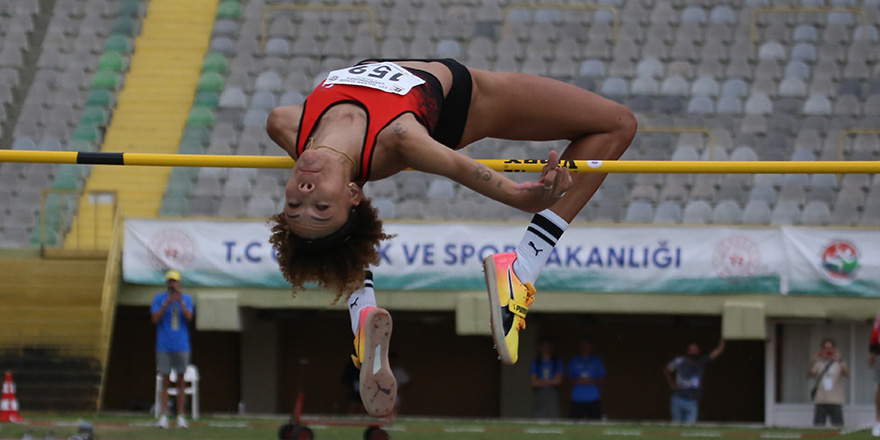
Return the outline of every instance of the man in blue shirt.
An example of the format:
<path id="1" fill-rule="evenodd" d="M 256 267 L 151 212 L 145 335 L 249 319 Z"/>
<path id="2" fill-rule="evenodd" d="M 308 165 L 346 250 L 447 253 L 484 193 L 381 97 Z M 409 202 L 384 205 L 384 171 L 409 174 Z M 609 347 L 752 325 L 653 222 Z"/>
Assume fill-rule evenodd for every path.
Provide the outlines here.
<path id="1" fill-rule="evenodd" d="M 535 418 L 556 419 L 560 418 L 558 389 L 562 382 L 564 370 L 563 362 L 557 357 L 553 355 L 552 345 L 549 340 L 543 338 L 538 346 L 539 356 L 534 359 L 530 366 L 531 385 L 534 391 L 533 410 Z"/>
<path id="2" fill-rule="evenodd" d="M 152 322 L 157 325 L 156 357 L 157 369 L 162 376 L 161 410 L 162 414 L 157 424 L 160 428 L 168 428 L 167 416 L 168 410 L 168 388 L 170 384 L 170 373 L 173 368 L 177 374 L 177 426 L 181 428 L 188 428 L 184 413 L 186 396 L 184 374 L 188 365 L 191 351 L 188 324 L 192 320 L 194 308 L 192 298 L 188 295 L 181 294 L 181 274 L 175 270 L 169 270 L 166 274 L 166 291 L 158 294 L 154 298 L 151 308 L 151 314 Z"/>
<path id="3" fill-rule="evenodd" d="M 604 367 L 600 358 L 592 354 L 593 346 L 591 338 L 585 337 L 580 344 L 580 354 L 572 358 L 568 368 L 568 376 L 574 385 L 572 389 L 570 410 L 572 419 L 598 420 L 602 418 L 599 384 L 603 382 L 606 375 Z"/>
<path id="4" fill-rule="evenodd" d="M 716 348 L 708 355 L 701 355 L 699 345 L 695 343 L 689 343 L 686 356 L 679 356 L 669 362 L 663 370 L 664 375 L 672 391 L 670 406 L 672 421 L 676 423 L 684 423 L 691 424 L 696 422 L 698 417 L 698 402 L 701 395 L 701 382 L 702 376 L 708 363 L 722 354 L 725 346 L 725 341 L 721 340 Z"/>

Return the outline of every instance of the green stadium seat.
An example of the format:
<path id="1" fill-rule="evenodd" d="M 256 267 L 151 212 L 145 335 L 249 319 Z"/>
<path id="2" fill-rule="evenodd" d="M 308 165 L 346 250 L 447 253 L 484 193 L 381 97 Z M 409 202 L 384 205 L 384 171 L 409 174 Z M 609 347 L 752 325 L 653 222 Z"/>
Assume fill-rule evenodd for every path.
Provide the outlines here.
<path id="1" fill-rule="evenodd" d="M 204 107 L 195 107 L 191 109 L 187 122 L 187 125 L 213 126 L 215 122 L 215 116 L 212 108 Z"/>
<path id="2" fill-rule="evenodd" d="M 189 205 L 186 197 L 177 195 L 173 196 L 168 196 L 163 199 L 160 211 L 160 215 L 167 216 L 183 216 L 189 214 Z"/>
<path id="3" fill-rule="evenodd" d="M 132 52 L 132 41 L 128 36 L 120 34 L 113 34 L 109 36 L 107 41 L 105 45 L 105 50 L 112 50 L 127 54 Z"/>
<path id="4" fill-rule="evenodd" d="M 57 205 L 51 205 L 47 204 L 43 211 L 45 220 L 45 225 L 48 230 L 58 231 L 60 224 L 60 217 L 61 213 L 59 210 Z"/>
<path id="5" fill-rule="evenodd" d="M 175 167 L 168 179 L 184 179 L 192 181 L 195 181 L 198 175 L 200 168 L 194 167 Z"/>
<path id="6" fill-rule="evenodd" d="M 177 196 L 186 197 L 193 191 L 193 183 L 188 176 L 184 176 L 180 177 L 172 175 L 168 180 L 165 191 L 166 197 Z"/>
<path id="7" fill-rule="evenodd" d="M 227 1 L 219 5 L 217 12 L 216 17 L 222 19 L 240 19 L 242 16 L 242 9 L 240 5 L 236 2 Z"/>
<path id="8" fill-rule="evenodd" d="M 203 63 L 202 72 L 209 72 L 226 73 L 229 69 L 229 65 L 227 61 L 225 56 L 219 53 L 213 52 L 205 57 Z"/>
<path id="9" fill-rule="evenodd" d="M 55 177 L 52 189 L 66 189 L 75 190 L 79 188 L 79 184 L 75 175 L 69 174 L 59 174 Z"/>
<path id="10" fill-rule="evenodd" d="M 81 123 L 77 127 L 74 132 L 72 139 L 76 140 L 80 140 L 87 141 L 95 143 L 100 143 L 101 139 L 101 134 L 99 129 L 97 125 L 93 124 L 86 124 Z"/>
<path id="11" fill-rule="evenodd" d="M 104 89 L 92 89 L 89 94 L 87 99 L 86 106 L 103 107 L 110 107 L 112 103 L 113 99 L 113 94 L 110 90 Z"/>
<path id="12" fill-rule="evenodd" d="M 29 240 L 29 244 L 36 247 L 42 244 L 46 246 L 58 246 L 58 236 L 55 230 L 50 228 L 46 228 L 45 239 L 45 243 L 41 243 L 42 236 L 41 229 L 38 224 L 32 231 Z"/>
<path id="13" fill-rule="evenodd" d="M 67 144 L 65 150 L 69 151 L 86 152 L 92 152 L 96 151 L 95 145 L 89 141 L 77 139 L 71 139 Z"/>
<path id="14" fill-rule="evenodd" d="M 121 80 L 118 74 L 114 72 L 108 71 L 100 71 L 95 74 L 92 83 L 92 88 L 115 90 L 120 86 Z"/>
<path id="15" fill-rule="evenodd" d="M 207 145 L 210 138 L 210 130 L 205 127 L 197 126 L 188 126 L 184 131 L 182 137 L 182 141 L 191 142 L 196 142 L 202 145 Z"/>
<path id="16" fill-rule="evenodd" d="M 125 70 L 126 59 L 121 52 L 113 50 L 107 50 L 100 56 L 98 69 L 101 71 L 110 71 L 117 72 Z"/>
<path id="17" fill-rule="evenodd" d="M 196 94 L 194 101 L 194 105 L 197 106 L 216 107 L 219 102 L 219 93 L 215 91 L 201 91 Z"/>
<path id="18" fill-rule="evenodd" d="M 91 106 L 86 106 L 83 110 L 80 122 L 82 123 L 95 124 L 103 126 L 107 124 L 109 118 L 107 110 L 103 107 Z"/>
<path id="19" fill-rule="evenodd" d="M 117 17 L 114 21 L 110 31 L 111 34 L 121 34 L 131 36 L 135 34 L 135 27 L 134 20 L 130 16 L 122 15 Z"/>
<path id="20" fill-rule="evenodd" d="M 142 11 L 140 3 L 136 0 L 123 0 L 120 4 L 117 13 L 118 16 L 122 16 L 135 17 L 140 16 Z"/>
<path id="21" fill-rule="evenodd" d="M 70 175 L 74 176 L 78 179 L 84 179 L 89 173 L 89 166 L 84 165 L 70 164 L 60 164 L 55 174 L 56 178 L 60 175 Z"/>
<path id="22" fill-rule="evenodd" d="M 205 154 L 206 148 L 202 143 L 194 140 L 182 140 L 179 150 L 179 153 L 184 154 Z"/>
<path id="23" fill-rule="evenodd" d="M 215 72 L 206 72 L 201 75 L 199 79 L 198 86 L 198 91 L 211 91 L 218 92 L 222 91 L 224 84 L 223 77 L 219 74 Z"/>

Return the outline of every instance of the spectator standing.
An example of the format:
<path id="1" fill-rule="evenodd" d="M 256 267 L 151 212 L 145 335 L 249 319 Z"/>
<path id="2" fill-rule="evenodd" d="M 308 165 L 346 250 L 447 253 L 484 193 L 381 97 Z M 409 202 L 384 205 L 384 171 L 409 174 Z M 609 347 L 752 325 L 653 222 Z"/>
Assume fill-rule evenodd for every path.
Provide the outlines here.
<path id="1" fill-rule="evenodd" d="M 663 368 L 663 373 L 672 391 L 670 406 L 672 422 L 683 423 L 691 424 L 696 422 L 698 418 L 698 404 L 701 394 L 702 377 L 709 362 L 715 359 L 722 354 L 725 346 L 725 341 L 721 340 L 716 348 L 708 355 L 701 355 L 699 344 L 693 342 L 688 345 L 686 355 L 676 357 Z"/>
<path id="2" fill-rule="evenodd" d="M 568 368 L 567 374 L 573 385 L 571 396 L 571 406 L 570 411 L 572 419 L 598 420 L 602 418 L 602 412 L 599 386 L 604 380 L 606 373 L 602 361 L 598 356 L 593 354 L 592 338 L 586 337 L 580 342 L 580 353 L 572 358 Z"/>
<path id="3" fill-rule="evenodd" d="M 151 308 L 151 315 L 152 321 L 157 327 L 156 350 L 156 359 L 157 369 L 162 377 L 161 408 L 161 415 L 157 425 L 162 428 L 168 428 L 168 389 L 170 385 L 170 373 L 173 368 L 177 374 L 177 427 L 182 428 L 188 428 L 184 413 L 186 396 L 185 391 L 185 372 L 190 360 L 191 349 L 188 324 L 193 318 L 194 307 L 192 297 L 181 292 L 181 273 L 175 270 L 169 270 L 166 274 L 166 291 L 158 294 L 154 297 Z"/>
<path id="4" fill-rule="evenodd" d="M 815 405 L 813 424 L 817 426 L 825 426 L 826 419 L 830 419 L 831 426 L 843 426 L 842 406 L 845 400 L 845 393 L 842 378 L 847 378 L 851 375 L 845 363 L 841 361 L 840 353 L 833 338 L 823 338 L 820 351 L 812 357 L 811 367 L 806 376 L 817 379 L 810 393 Z"/>
<path id="5" fill-rule="evenodd" d="M 539 355 L 532 362 L 530 366 L 530 383 L 534 391 L 533 412 L 535 418 L 544 419 L 556 419 L 560 418 L 559 401 L 559 387 L 562 383 L 564 370 L 563 362 L 557 357 L 553 355 L 552 343 L 545 339 L 540 342 L 538 347 Z"/>

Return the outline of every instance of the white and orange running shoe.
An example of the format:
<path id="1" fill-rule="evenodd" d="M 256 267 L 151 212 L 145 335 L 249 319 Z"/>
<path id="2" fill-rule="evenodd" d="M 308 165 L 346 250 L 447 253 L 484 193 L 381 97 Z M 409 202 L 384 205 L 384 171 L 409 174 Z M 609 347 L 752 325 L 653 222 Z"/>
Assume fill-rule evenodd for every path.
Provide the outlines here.
<path id="1" fill-rule="evenodd" d="M 354 340 L 355 355 L 351 356 L 354 363 L 360 370 L 359 382 L 361 399 L 368 414 L 376 418 L 389 417 L 393 412 L 397 397 L 397 383 L 390 367 L 388 356 L 392 326 L 392 320 L 388 311 L 377 307 L 368 307 L 361 310 L 357 333 Z"/>
<path id="2" fill-rule="evenodd" d="M 519 280 L 511 268 L 516 258 L 516 254 L 511 252 L 492 255 L 483 260 L 483 267 L 489 296 L 490 312 L 490 323 L 493 337 L 500 360 L 505 364 L 511 365 L 515 364 L 518 358 L 519 331 L 526 328 L 525 319 L 529 308 L 534 301 L 535 289 L 531 283 L 524 283 Z"/>

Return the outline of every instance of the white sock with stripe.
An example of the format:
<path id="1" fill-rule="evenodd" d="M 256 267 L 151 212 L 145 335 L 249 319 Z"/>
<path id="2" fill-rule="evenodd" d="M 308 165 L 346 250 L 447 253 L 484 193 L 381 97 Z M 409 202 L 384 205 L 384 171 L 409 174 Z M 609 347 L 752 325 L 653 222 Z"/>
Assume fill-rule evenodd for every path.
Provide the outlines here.
<path id="1" fill-rule="evenodd" d="M 365 273 L 365 280 L 363 288 L 351 294 L 347 302 L 349 308 L 352 331 L 356 335 L 360 319 L 360 313 L 365 307 L 377 307 L 373 285 L 373 276 L 371 271 L 367 270 Z"/>
<path id="2" fill-rule="evenodd" d="M 568 226 L 567 222 L 549 209 L 544 210 L 535 214 L 528 228 L 516 250 L 517 258 L 513 264 L 513 270 L 517 277 L 524 283 L 534 283 L 537 279 L 541 270 L 547 261 L 552 250 Z"/>

